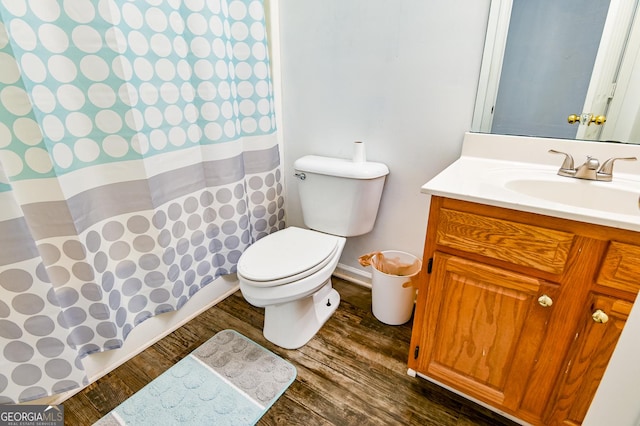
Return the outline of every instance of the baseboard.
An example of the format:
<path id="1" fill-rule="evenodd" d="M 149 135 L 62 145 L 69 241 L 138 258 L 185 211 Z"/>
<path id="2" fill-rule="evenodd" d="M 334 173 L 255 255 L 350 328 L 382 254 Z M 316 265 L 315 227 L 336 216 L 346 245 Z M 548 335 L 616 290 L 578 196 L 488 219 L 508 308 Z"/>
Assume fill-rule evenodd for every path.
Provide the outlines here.
<path id="1" fill-rule="evenodd" d="M 372 274 L 350 266 L 340 263 L 339 263 L 333 275 L 337 277 L 361 286 L 368 288 L 372 288 Z"/>
<path id="2" fill-rule="evenodd" d="M 433 379 L 426 375 L 419 372 L 416 372 L 417 377 L 424 379 L 433 383 L 447 390 L 490 410 L 501 415 L 518 424 L 524 426 L 533 426 L 528 423 L 514 416 L 503 411 L 475 398 L 468 395 L 456 389 L 437 380 Z M 409 369 L 409 376 L 413 370 Z"/>
<path id="3" fill-rule="evenodd" d="M 150 318 L 132 330 L 121 348 L 90 355 L 82 359 L 90 385 L 96 381 L 180 327 L 203 312 L 209 309 L 235 292 L 240 288 L 236 276 L 233 274 L 220 277 L 201 289 L 179 310 L 166 313 Z M 38 404 L 55 405 L 60 404 L 83 389 L 79 388 L 71 391 L 29 402 L 29 404 Z"/>

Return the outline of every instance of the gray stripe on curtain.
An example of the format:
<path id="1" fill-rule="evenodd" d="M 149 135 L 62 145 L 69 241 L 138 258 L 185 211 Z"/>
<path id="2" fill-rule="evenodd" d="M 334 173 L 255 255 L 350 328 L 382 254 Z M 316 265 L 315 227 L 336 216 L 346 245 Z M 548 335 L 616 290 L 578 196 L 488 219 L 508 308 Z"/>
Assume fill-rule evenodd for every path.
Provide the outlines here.
<path id="1" fill-rule="evenodd" d="M 244 166 L 246 174 L 251 174 L 262 173 L 276 169 L 280 164 L 280 160 L 278 146 L 274 146 L 274 147 L 262 150 L 248 151 L 244 151 Z"/>
<path id="2" fill-rule="evenodd" d="M 205 188 L 224 185 L 239 181 L 247 174 L 263 173 L 274 169 L 280 164 L 278 146 L 262 150 L 247 151 L 237 156 L 226 159 L 208 161 L 157 175 L 148 179 L 124 182 L 106 185 L 83 192 L 72 197 L 67 201 L 57 201 L 27 204 L 22 206 L 35 240 L 53 237 L 75 235 L 80 233 L 97 223 L 108 218 L 122 214 L 150 210 L 167 202 Z M 69 213 L 74 212 L 74 219 Z"/>
<path id="3" fill-rule="evenodd" d="M 51 202 L 46 202 L 26 204 L 21 206 L 25 217 L 28 223 L 32 237 L 35 240 L 56 236 L 67 236 L 76 234 L 76 230 L 66 202 L 62 201 L 55 201 Z"/>
<path id="4" fill-rule="evenodd" d="M 0 251 L 0 266 L 8 265 L 22 261 L 31 259 L 39 255 L 38 254 L 34 241 L 24 237 L 30 233 L 24 218 L 21 217 L 0 222 L 0 233 L 3 250 Z"/>

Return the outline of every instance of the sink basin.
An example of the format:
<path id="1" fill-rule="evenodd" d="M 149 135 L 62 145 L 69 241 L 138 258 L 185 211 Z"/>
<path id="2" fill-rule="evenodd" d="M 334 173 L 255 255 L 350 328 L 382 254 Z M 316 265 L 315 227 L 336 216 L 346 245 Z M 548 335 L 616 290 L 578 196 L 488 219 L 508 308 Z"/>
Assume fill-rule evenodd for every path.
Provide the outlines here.
<path id="1" fill-rule="evenodd" d="M 628 187 L 624 184 L 616 182 L 601 182 L 559 177 L 535 177 L 529 178 L 516 178 L 512 180 L 507 180 L 504 184 L 505 188 L 524 195 L 551 202 L 574 207 L 619 214 L 634 215 L 640 215 L 639 199 L 640 195 L 640 187 Z"/>

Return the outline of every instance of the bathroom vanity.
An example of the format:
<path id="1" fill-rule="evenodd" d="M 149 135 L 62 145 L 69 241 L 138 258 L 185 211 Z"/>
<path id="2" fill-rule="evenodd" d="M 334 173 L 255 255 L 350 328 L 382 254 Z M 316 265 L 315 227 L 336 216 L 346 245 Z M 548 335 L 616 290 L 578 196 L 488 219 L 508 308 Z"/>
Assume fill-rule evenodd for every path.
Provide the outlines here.
<path id="1" fill-rule="evenodd" d="M 548 154 L 542 143 L 526 155 L 533 163 L 504 158 L 507 154 L 495 145 L 480 145 L 474 138 L 481 135 L 466 135 L 462 158 L 423 187 L 423 192 L 432 194 L 422 269 L 408 363 L 410 371 L 444 386 L 516 419 L 533 424 L 582 424 L 640 289 L 640 211 L 638 204 L 640 181 L 636 176 L 614 171 L 614 185 L 603 188 L 604 183 L 557 177 L 558 158 Z M 573 194 L 583 191 L 607 197 L 614 190 L 620 190 L 620 200 L 602 200 L 603 208 L 580 205 L 582 197 L 571 198 Z M 537 185 L 558 185 L 558 193 L 537 195 Z M 634 206 L 623 205 L 635 189 Z M 554 198 L 566 190 L 566 205 Z M 589 148 L 596 151 L 607 147 L 593 145 Z M 529 181 L 518 186 L 510 183 Z"/>

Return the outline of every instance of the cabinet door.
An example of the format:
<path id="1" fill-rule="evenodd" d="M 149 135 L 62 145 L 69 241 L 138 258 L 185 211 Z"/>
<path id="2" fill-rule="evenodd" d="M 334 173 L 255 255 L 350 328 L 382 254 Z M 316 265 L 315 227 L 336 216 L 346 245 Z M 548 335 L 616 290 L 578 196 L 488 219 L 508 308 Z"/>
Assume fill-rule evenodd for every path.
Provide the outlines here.
<path id="1" fill-rule="evenodd" d="M 423 329 L 418 359 L 418 371 L 431 378 L 499 408 L 516 409 L 521 399 L 541 345 L 547 336 L 546 324 L 553 310 L 553 306 L 542 306 L 538 299 L 544 295 L 548 297 L 546 304 L 557 294 L 556 286 L 543 281 L 499 268 L 436 252 L 428 288 L 425 317 L 427 322 Z"/>
<path id="2" fill-rule="evenodd" d="M 590 302 L 582 312 L 582 321 L 576 334 L 574 343 L 565 364 L 565 368 L 558 387 L 551 400 L 553 404 L 545 423 L 552 425 L 580 425 L 584 418 L 616 345 L 632 306 L 632 302 L 592 293 Z"/>

